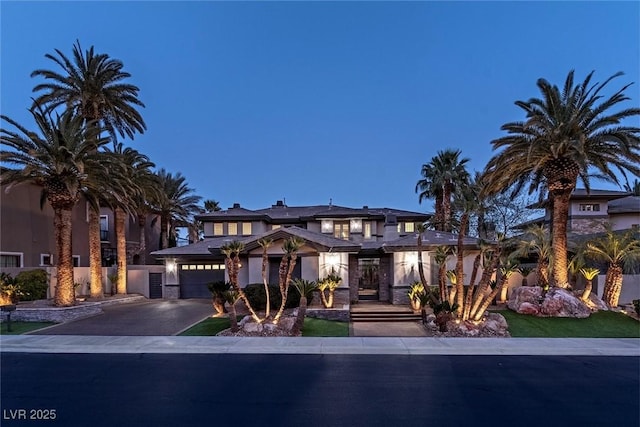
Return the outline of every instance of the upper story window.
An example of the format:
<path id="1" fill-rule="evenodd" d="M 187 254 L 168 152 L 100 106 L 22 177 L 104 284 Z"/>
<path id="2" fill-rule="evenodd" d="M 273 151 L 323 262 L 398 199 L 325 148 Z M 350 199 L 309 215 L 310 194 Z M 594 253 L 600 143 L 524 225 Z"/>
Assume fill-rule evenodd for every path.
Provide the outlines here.
<path id="1" fill-rule="evenodd" d="M 252 224 L 249 222 L 243 222 L 242 225 L 242 234 L 245 235 L 251 235 L 252 233 Z"/>
<path id="2" fill-rule="evenodd" d="M 238 233 L 238 224 L 236 223 L 228 223 L 228 235 L 237 235 Z"/>
<path id="3" fill-rule="evenodd" d="M 109 223 L 108 216 L 106 215 L 101 215 L 100 218 L 100 240 L 103 241 L 108 241 L 109 239 L 108 233 L 109 227 Z"/>
<path id="4" fill-rule="evenodd" d="M 579 204 L 579 211 L 586 212 L 596 211 L 600 211 L 600 205 L 596 203 L 594 204 Z"/>
<path id="5" fill-rule="evenodd" d="M 407 233 L 411 233 L 415 231 L 415 224 L 412 222 L 405 222 L 404 225 L 404 231 Z"/>
<path id="6" fill-rule="evenodd" d="M 331 233 L 333 230 L 333 221 L 331 220 L 322 220 L 321 223 L 321 232 L 324 233 Z"/>
<path id="7" fill-rule="evenodd" d="M 17 267 L 23 267 L 23 253 L 0 253 L 0 267 L 4 268 Z"/>
<path id="8" fill-rule="evenodd" d="M 215 236 L 222 236 L 224 232 L 223 231 L 223 223 L 214 223 L 213 228 L 214 237 Z"/>
<path id="9" fill-rule="evenodd" d="M 362 231 L 362 220 L 360 219 L 354 219 L 350 220 L 350 231 L 353 233 L 361 233 Z"/>
<path id="10" fill-rule="evenodd" d="M 348 240 L 349 238 L 349 222 L 334 222 L 334 237 L 340 239 Z"/>
<path id="11" fill-rule="evenodd" d="M 50 254 L 41 254 L 40 257 L 40 265 L 43 266 L 49 266 L 53 265 L 53 256 Z"/>
<path id="12" fill-rule="evenodd" d="M 366 239 L 370 239 L 372 236 L 372 231 L 371 222 L 364 222 L 364 238 Z"/>
<path id="13" fill-rule="evenodd" d="M 272 230 L 276 230 L 281 228 L 281 225 L 277 224 L 272 224 L 271 229 Z"/>

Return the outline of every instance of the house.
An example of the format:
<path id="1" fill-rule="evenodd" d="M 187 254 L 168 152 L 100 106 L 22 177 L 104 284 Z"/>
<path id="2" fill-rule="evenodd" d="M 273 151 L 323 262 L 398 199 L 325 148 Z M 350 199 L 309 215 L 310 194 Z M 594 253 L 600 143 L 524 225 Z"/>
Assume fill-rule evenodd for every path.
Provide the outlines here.
<path id="1" fill-rule="evenodd" d="M 8 189 L 3 186 L 0 198 L 0 268 L 28 268 L 53 266 L 57 257 L 55 245 L 54 212 L 49 203 L 40 204 L 41 187 L 31 184 L 22 184 Z M 131 265 L 141 264 L 141 259 L 146 259 L 146 263 L 153 263 L 154 259 L 148 254 L 159 247 L 159 225 L 147 221 L 145 225 L 146 237 L 146 250 L 143 257 L 140 251 L 140 227 L 134 217 L 125 222 L 125 230 L 127 242 L 127 262 Z M 73 228 L 72 241 L 74 267 L 89 267 L 88 219 L 89 215 L 89 203 L 82 199 L 73 210 L 72 215 Z M 103 267 L 110 267 L 116 264 L 116 241 L 113 211 L 108 208 L 101 208 L 100 216 L 102 263 Z"/>
<path id="2" fill-rule="evenodd" d="M 204 240 L 189 245 L 156 251 L 151 254 L 164 261 L 166 268 L 165 298 L 210 298 L 207 283 L 228 280 L 223 255 L 220 250 L 221 246 L 236 240 L 243 243 L 245 250 L 240 254 L 242 267 L 239 274 L 240 286 L 262 282 L 262 258 L 263 250 L 257 241 L 266 237 L 274 241 L 268 252 L 268 282 L 278 284 L 278 267 L 283 255 L 282 244 L 287 238 L 295 236 L 304 240 L 292 277 L 315 280 L 331 274 L 339 274 L 343 283 L 336 293 L 336 304 L 362 300 L 386 301 L 396 304 L 409 302 L 406 294 L 410 284 L 418 280 L 417 226 L 430 218 L 427 214 L 388 208 L 353 208 L 334 205 L 288 206 L 281 200 L 270 207 L 256 210 L 245 209 L 237 203 L 226 210 L 199 215 L 195 218 L 203 223 Z M 437 268 L 432 254 L 437 245 L 456 245 L 458 236 L 449 233 L 429 231 L 423 234 L 423 266 L 426 276 L 431 283 L 436 283 Z M 465 260 L 466 266 L 470 272 L 478 248 L 476 239 L 466 238 L 464 243 L 469 252 Z"/>
<path id="3" fill-rule="evenodd" d="M 584 189 L 575 189 L 571 196 L 567 229 L 568 233 L 583 235 L 601 232 L 605 230 L 605 223 L 610 222 L 614 230 L 622 230 L 631 228 L 640 224 L 640 197 L 630 196 L 628 192 L 592 189 L 588 192 Z M 552 220 L 552 212 L 549 205 L 549 200 L 527 206 L 534 209 L 545 208 L 545 215 L 520 225 L 518 228 L 525 229 L 529 226 L 538 224 L 549 225 Z"/>

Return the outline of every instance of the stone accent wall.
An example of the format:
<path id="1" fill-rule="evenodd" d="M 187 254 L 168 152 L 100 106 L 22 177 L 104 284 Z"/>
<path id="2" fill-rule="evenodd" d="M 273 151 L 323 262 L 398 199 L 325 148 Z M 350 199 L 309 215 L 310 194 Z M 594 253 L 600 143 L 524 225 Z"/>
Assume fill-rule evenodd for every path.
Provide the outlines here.
<path id="1" fill-rule="evenodd" d="M 350 320 L 350 316 L 349 305 L 334 305 L 335 308 L 331 309 L 319 308 L 308 308 L 306 313 L 306 317 L 338 321 L 347 322 Z"/>
<path id="2" fill-rule="evenodd" d="M 387 302 L 392 300 L 389 293 L 393 275 L 393 254 L 384 256 L 380 257 L 379 286 L 379 300 Z"/>
<path id="3" fill-rule="evenodd" d="M 407 293 L 410 287 L 405 285 L 406 286 L 402 286 L 392 287 L 392 298 L 391 303 L 395 305 L 409 305 L 409 299 Z"/>
<path id="4" fill-rule="evenodd" d="M 166 299 L 179 299 L 180 295 L 180 285 L 178 284 L 165 284 L 163 290 L 163 298 Z"/>
<path id="5" fill-rule="evenodd" d="M 569 226 L 571 233 L 580 234 L 589 234 L 602 232 L 606 231 L 605 223 L 606 219 L 594 218 L 580 218 L 578 219 L 571 219 Z"/>
<path id="6" fill-rule="evenodd" d="M 350 254 L 349 259 L 349 263 L 348 267 L 349 275 L 349 302 L 358 300 L 358 289 L 359 285 L 358 280 L 358 260 L 356 256 Z"/>

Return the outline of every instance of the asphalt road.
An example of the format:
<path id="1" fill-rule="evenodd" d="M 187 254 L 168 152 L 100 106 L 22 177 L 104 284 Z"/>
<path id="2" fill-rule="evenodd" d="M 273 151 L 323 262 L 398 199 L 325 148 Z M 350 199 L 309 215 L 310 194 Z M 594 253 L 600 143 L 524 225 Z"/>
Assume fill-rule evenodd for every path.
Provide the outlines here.
<path id="1" fill-rule="evenodd" d="M 174 335 L 191 325 L 214 313 L 210 300 L 204 299 L 187 299 L 185 300 L 149 300 L 138 303 L 128 303 L 103 307 L 103 314 L 62 324 L 32 333 L 36 335 L 82 335 L 105 336 L 153 336 Z"/>
<path id="2" fill-rule="evenodd" d="M 60 425 L 65 426 L 322 426 L 513 426 L 638 426 L 640 413 L 640 365 L 638 357 L 425 356 L 175 354 L 61 354 L 1 353 L 2 426 Z M 27 417 L 50 416 L 55 410 L 55 419 L 43 421 L 18 419 L 22 409 Z"/>

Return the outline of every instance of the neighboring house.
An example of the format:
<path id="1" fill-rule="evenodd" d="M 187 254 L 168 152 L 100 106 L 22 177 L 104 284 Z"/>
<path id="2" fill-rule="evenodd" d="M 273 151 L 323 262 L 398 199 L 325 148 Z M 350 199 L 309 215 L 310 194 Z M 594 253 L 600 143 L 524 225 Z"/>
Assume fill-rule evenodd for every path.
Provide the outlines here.
<path id="1" fill-rule="evenodd" d="M 211 296 L 207 288 L 207 283 L 229 280 L 225 270 L 224 255 L 219 251 L 222 246 L 235 240 L 244 243 L 245 249 L 241 255 L 240 286 L 262 282 L 262 248 L 257 241 L 266 236 L 274 241 L 269 249 L 268 280 L 270 284 L 278 284 L 278 267 L 283 255 L 282 244 L 288 237 L 297 236 L 305 242 L 298 254 L 298 261 L 292 276 L 314 281 L 332 273 L 342 276 L 342 284 L 336 295 L 336 303 L 347 303 L 363 299 L 403 303 L 408 301 L 406 294 L 410 284 L 418 280 L 417 226 L 430 218 L 426 214 L 386 208 L 352 208 L 333 205 L 289 206 L 280 201 L 268 208 L 255 210 L 244 209 L 237 203 L 228 209 L 196 216 L 204 225 L 204 240 L 190 245 L 156 251 L 152 255 L 164 260 L 166 267 L 165 297 L 178 298 L 207 298 Z M 458 236 L 449 233 L 429 231 L 424 234 L 423 266 L 429 283 L 436 283 L 437 268 L 431 254 L 437 245 L 456 245 Z M 464 261 L 469 272 L 478 249 L 476 238 L 467 238 L 464 243 L 469 252 Z M 454 267 L 455 261 L 452 257 L 449 269 Z"/>
<path id="2" fill-rule="evenodd" d="M 3 186 L 0 198 L 0 268 L 21 268 L 44 267 L 55 265 L 57 256 L 54 237 L 53 210 L 45 200 L 41 208 L 41 188 L 32 184 L 21 184 L 9 188 Z M 72 237 L 74 267 L 89 267 L 88 218 L 89 204 L 82 199 L 74 209 L 72 215 L 73 226 Z M 101 208 L 102 265 L 108 268 L 116 263 L 116 249 L 115 229 L 112 211 L 106 208 Z M 131 217 L 126 224 L 128 264 L 139 264 L 139 226 Z M 159 224 L 151 225 L 151 218 L 146 223 L 146 263 L 153 264 L 155 260 L 148 254 L 159 247 Z"/>
<path id="3" fill-rule="evenodd" d="M 604 231 L 606 222 L 610 222 L 614 230 L 622 230 L 631 228 L 640 224 L 640 197 L 629 196 L 629 192 L 591 189 L 589 193 L 584 189 L 575 189 L 571 196 L 567 229 L 569 234 L 591 234 Z M 547 199 L 545 201 L 528 206 L 533 209 L 545 208 L 545 215 L 520 225 L 518 228 L 525 229 L 529 226 L 538 224 L 549 225 L 552 220 L 552 213 Z"/>

